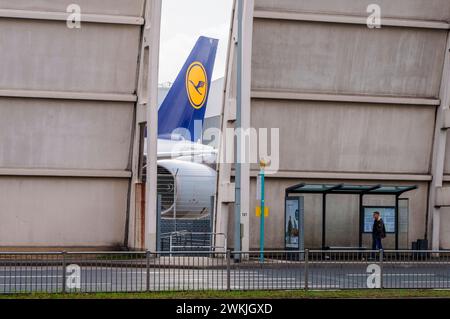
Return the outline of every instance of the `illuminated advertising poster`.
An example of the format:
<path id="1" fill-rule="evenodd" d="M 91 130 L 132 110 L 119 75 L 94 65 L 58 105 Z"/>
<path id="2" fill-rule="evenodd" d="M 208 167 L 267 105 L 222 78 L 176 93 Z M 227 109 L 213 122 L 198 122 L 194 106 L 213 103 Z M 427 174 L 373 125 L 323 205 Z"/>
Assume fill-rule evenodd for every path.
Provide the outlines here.
<path id="1" fill-rule="evenodd" d="M 300 198 L 287 198 L 285 204 L 285 245 L 286 249 L 301 249 L 300 244 L 301 240 L 300 235 L 301 226 L 300 213 L 301 208 L 300 205 Z"/>

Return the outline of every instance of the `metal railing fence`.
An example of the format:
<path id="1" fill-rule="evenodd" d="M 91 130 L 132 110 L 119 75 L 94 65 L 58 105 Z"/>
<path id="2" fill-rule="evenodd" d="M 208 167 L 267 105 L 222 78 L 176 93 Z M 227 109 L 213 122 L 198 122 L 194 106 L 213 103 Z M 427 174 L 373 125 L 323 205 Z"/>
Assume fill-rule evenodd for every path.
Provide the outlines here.
<path id="1" fill-rule="evenodd" d="M 450 289 L 450 251 L 419 251 L 313 250 L 302 251 L 265 251 L 262 260 L 259 251 L 245 252 L 216 251 L 180 252 L 50 252 L 46 253 L 0 252 L 0 293 L 19 293 L 42 292 L 50 293 L 67 292 L 134 292 L 157 291 L 218 290 L 271 290 L 328 289 L 387 289 L 391 288 Z"/>

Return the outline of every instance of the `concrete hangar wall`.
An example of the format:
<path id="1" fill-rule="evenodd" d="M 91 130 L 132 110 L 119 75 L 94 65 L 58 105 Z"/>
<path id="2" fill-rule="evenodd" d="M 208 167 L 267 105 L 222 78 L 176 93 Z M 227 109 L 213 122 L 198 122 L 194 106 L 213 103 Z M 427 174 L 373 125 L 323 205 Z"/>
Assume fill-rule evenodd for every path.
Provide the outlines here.
<path id="1" fill-rule="evenodd" d="M 68 6 L 74 1 L 47 0 L 19 1 L 0 0 L 0 247 L 37 246 L 76 246 L 115 247 L 134 243 L 133 223 L 135 207 L 134 200 L 137 160 L 137 125 L 156 113 L 157 62 L 159 46 L 160 2 L 140 0 L 110 0 L 106 2 L 101 0 L 77 0 L 81 10 L 81 28 L 68 28 L 66 24 Z M 154 106 L 146 112 L 146 105 Z"/>
<path id="2" fill-rule="evenodd" d="M 328 183 L 417 185 L 418 189 L 402 195 L 408 210 L 407 225 L 400 248 L 409 248 L 413 240 L 427 236 L 433 249 L 450 247 L 450 191 L 445 186 L 450 186 L 450 141 L 448 137 L 450 94 L 450 67 L 449 36 L 450 2 L 446 0 L 381 0 L 377 1 L 329 0 L 256 0 L 247 2 L 244 9 L 243 34 L 244 38 L 242 78 L 243 101 L 242 118 L 243 127 L 280 128 L 280 170 L 268 177 L 266 187 L 266 203 L 272 211 L 266 222 L 266 248 L 284 248 L 284 193 L 286 188 L 301 182 Z M 354 196 L 328 196 L 327 246 L 358 246 L 358 198 Z M 259 246 L 259 218 L 255 217 L 257 166 L 243 165 L 241 195 L 242 250 Z M 228 232 L 229 245 L 233 246 L 234 172 L 231 165 L 223 165 L 219 176 L 216 230 Z M 321 198 L 305 195 L 305 247 L 321 247 Z M 235 127 L 235 81 L 230 75 L 228 80 L 223 127 Z M 366 24 L 368 4 L 381 5 L 382 29 L 369 29 Z M 392 205 L 388 198 L 366 198 L 365 205 Z M 386 248 L 393 248 L 393 237 L 386 240 Z M 366 235 L 363 245 L 370 246 L 370 238 Z M 236 53 L 232 51 L 229 58 L 236 59 Z M 231 73 L 237 73 L 235 63 Z"/>

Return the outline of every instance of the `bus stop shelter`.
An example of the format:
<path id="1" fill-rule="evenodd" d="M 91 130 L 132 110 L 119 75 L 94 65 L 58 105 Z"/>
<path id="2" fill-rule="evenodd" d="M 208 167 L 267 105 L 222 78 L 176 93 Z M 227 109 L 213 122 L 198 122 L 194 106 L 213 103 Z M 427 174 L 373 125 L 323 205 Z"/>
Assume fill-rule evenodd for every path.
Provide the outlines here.
<path id="1" fill-rule="evenodd" d="M 302 183 L 290 187 L 286 189 L 286 198 L 294 194 L 322 194 L 322 248 L 326 249 L 326 221 L 327 203 L 326 199 L 328 194 L 336 194 L 359 195 L 359 247 L 362 248 L 362 244 L 364 228 L 364 209 L 363 200 L 365 195 L 391 196 L 395 196 L 395 249 L 398 250 L 399 246 L 399 197 L 404 193 L 418 188 L 415 186 L 375 185 L 361 185 L 339 184 L 314 184 Z"/>

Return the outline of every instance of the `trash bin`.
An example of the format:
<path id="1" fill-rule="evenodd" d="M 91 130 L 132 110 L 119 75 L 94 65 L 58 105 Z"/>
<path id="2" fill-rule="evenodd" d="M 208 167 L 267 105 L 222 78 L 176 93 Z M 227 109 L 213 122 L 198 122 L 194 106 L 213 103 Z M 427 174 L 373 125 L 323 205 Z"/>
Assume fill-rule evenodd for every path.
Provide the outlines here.
<path id="1" fill-rule="evenodd" d="M 428 250 L 428 240 L 426 239 L 418 239 L 417 242 L 418 250 Z"/>

